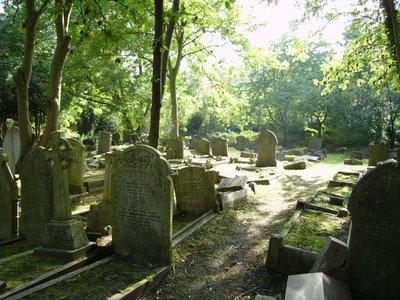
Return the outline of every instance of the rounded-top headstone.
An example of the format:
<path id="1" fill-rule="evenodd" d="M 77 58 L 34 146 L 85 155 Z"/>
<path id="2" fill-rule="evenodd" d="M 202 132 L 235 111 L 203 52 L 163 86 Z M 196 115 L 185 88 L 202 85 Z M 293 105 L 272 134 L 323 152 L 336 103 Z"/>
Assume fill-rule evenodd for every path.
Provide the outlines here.
<path id="1" fill-rule="evenodd" d="M 256 166 L 261 167 L 274 167 L 277 165 L 276 160 L 276 147 L 278 144 L 278 139 L 272 131 L 268 130 L 261 133 L 260 134 L 257 140 L 257 150 L 258 158 L 257 156 Z"/>
<path id="2" fill-rule="evenodd" d="M 20 155 L 20 147 L 21 143 L 20 140 L 19 129 L 15 127 L 13 127 L 8 130 L 7 131 L 5 137 L 3 141 L 3 153 L 6 154 L 9 158 L 8 164 L 13 174 L 15 173 L 15 167 L 19 159 Z"/>

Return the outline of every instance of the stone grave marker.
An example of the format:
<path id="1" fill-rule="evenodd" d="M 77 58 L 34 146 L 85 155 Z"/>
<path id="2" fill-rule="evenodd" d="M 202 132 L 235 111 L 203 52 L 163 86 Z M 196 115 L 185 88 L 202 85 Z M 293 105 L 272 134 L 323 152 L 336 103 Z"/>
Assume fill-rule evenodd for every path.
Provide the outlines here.
<path id="1" fill-rule="evenodd" d="M 0 154 L 0 241 L 5 241 L 11 239 L 16 236 L 17 232 L 17 211 L 18 189 L 16 182 L 12 173 L 7 163 L 8 158 L 5 154 Z"/>
<path id="2" fill-rule="evenodd" d="M 350 196 L 348 207 L 352 219 L 352 223 L 349 244 L 349 252 L 346 267 L 346 275 L 347 281 L 355 296 L 360 298 L 393 299 L 398 298 L 398 288 L 400 284 L 400 261 L 399 257 L 400 239 L 400 166 L 396 161 L 391 160 L 369 171 L 356 184 Z"/>
<path id="3" fill-rule="evenodd" d="M 48 162 L 47 152 L 45 148 L 41 147 L 35 147 L 26 155 L 21 164 L 20 170 L 21 190 L 21 204 L 20 227 L 20 235 L 25 239 L 33 243 L 43 244 L 47 241 L 48 233 L 47 235 L 46 223 L 52 219 L 53 215 L 52 204 L 53 200 L 52 175 L 50 165 Z"/>
<path id="4" fill-rule="evenodd" d="M 308 150 L 310 151 L 314 151 L 321 150 L 322 146 L 322 142 L 323 142 L 322 138 L 310 136 L 308 142 Z"/>
<path id="5" fill-rule="evenodd" d="M 98 140 L 98 152 L 99 154 L 109 152 L 111 151 L 112 138 L 112 134 L 109 132 L 104 131 L 100 131 L 99 133 Z"/>
<path id="6" fill-rule="evenodd" d="M 75 139 L 70 138 L 68 141 L 71 145 L 73 149 L 73 156 L 69 166 L 68 171 L 69 189 L 72 194 L 81 194 L 85 192 L 83 181 L 83 177 L 86 170 L 85 162 L 85 158 L 84 147 L 80 142 Z"/>
<path id="7" fill-rule="evenodd" d="M 278 141 L 275 135 L 272 131 L 267 130 L 267 131 L 262 132 L 259 136 L 257 140 L 257 155 L 258 153 L 256 164 L 257 167 L 275 167 L 277 163 L 276 162 L 276 148 Z"/>
<path id="8" fill-rule="evenodd" d="M 179 170 L 174 182 L 175 191 L 177 200 L 177 209 L 182 210 L 190 214 L 201 214 L 211 210 L 216 210 L 218 206 L 214 184 L 217 178 L 215 171 L 206 171 L 205 168 L 196 166 L 188 166 Z"/>
<path id="9" fill-rule="evenodd" d="M 244 151 L 249 148 L 250 142 L 250 140 L 244 136 L 242 135 L 238 135 L 236 139 L 236 145 L 235 147 L 237 150 Z"/>
<path id="10" fill-rule="evenodd" d="M 170 265 L 172 257 L 171 244 L 172 234 L 173 188 L 168 161 L 162 157 L 160 152 L 150 146 L 142 145 L 137 145 L 125 149 L 116 157 L 111 175 L 112 217 L 113 248 L 116 253 L 125 256 L 129 256 L 138 262 L 160 265 Z"/>
<path id="11" fill-rule="evenodd" d="M 19 129 L 15 127 L 11 127 L 6 133 L 3 142 L 3 153 L 7 155 L 9 160 L 8 163 L 13 174 L 15 174 L 15 167 L 19 159 L 20 155 L 20 140 Z"/>
<path id="12" fill-rule="evenodd" d="M 353 299 L 348 287 L 345 283 L 335 279 L 321 272 L 316 273 L 303 274 L 295 275 L 291 275 L 288 277 L 285 295 L 285 300 L 334 300 L 338 299 L 343 300 L 349 300 Z"/>
<path id="13" fill-rule="evenodd" d="M 166 158 L 169 159 L 183 159 L 184 155 L 184 144 L 182 139 L 180 138 L 173 138 L 175 139 L 170 139 L 166 141 Z"/>
<path id="14" fill-rule="evenodd" d="M 212 155 L 215 156 L 228 156 L 228 142 L 226 139 L 220 138 L 213 138 L 211 141 L 211 147 Z"/>
<path id="15" fill-rule="evenodd" d="M 308 167 L 308 163 L 307 158 L 303 157 L 301 157 L 296 159 L 295 159 L 291 162 L 287 163 L 284 167 L 284 169 L 289 170 L 302 170 L 307 168 Z"/>
<path id="16" fill-rule="evenodd" d="M 196 140 L 195 151 L 198 153 L 202 155 L 210 155 L 210 141 L 206 140 L 208 139 L 200 138 L 199 138 Z"/>
<path id="17" fill-rule="evenodd" d="M 388 145 L 380 143 L 374 143 L 369 145 L 369 164 L 370 166 L 374 166 L 379 162 L 384 161 L 390 158 L 390 154 Z"/>
<path id="18" fill-rule="evenodd" d="M 217 191 L 220 192 L 235 191 L 244 189 L 248 180 L 247 176 L 238 176 L 238 175 L 232 178 L 226 177 L 228 178 L 223 178 L 220 182 L 217 188 Z"/>

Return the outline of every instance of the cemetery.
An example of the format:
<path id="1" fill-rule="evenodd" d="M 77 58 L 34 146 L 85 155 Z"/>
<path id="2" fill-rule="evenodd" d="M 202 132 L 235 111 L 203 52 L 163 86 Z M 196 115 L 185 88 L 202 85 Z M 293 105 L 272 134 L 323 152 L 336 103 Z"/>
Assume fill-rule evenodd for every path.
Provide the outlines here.
<path id="1" fill-rule="evenodd" d="M 270 300 L 397 299 L 400 273 L 400 64 L 399 1 L 308 1 L 180 0 L 127 1 L 26 0 L 22 1 L 0 1 L 0 299 L 241 299 Z"/>

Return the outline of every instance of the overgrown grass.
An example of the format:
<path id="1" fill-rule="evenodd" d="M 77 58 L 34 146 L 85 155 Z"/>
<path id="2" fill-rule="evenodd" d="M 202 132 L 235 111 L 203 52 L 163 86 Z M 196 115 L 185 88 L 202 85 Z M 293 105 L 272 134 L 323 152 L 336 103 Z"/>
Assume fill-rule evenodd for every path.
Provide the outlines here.
<path id="1" fill-rule="evenodd" d="M 191 215 L 183 213 L 179 213 L 178 215 L 174 216 L 173 221 L 173 233 L 175 233 L 183 228 L 201 216 L 199 215 Z"/>
<path id="2" fill-rule="evenodd" d="M 343 198 L 343 204 L 344 205 L 340 206 L 333 204 L 330 203 L 330 197 L 328 194 L 322 193 L 320 193 L 309 202 L 311 203 L 317 205 L 321 207 L 329 208 L 330 209 L 337 210 L 341 207 L 345 207 L 347 204 L 347 198 Z"/>
<path id="3" fill-rule="evenodd" d="M 288 235 L 284 239 L 284 245 L 288 245 L 311 251 L 319 252 L 324 246 L 326 237 L 331 236 L 335 237 L 343 241 L 346 241 L 350 224 L 350 218 L 339 218 L 333 215 L 320 212 L 316 212 L 308 210 L 305 210 L 293 225 Z"/>
<path id="4" fill-rule="evenodd" d="M 350 195 L 352 191 L 352 188 L 348 186 L 341 186 L 339 187 L 327 187 L 324 191 L 328 193 L 336 195 L 343 198 L 348 198 Z"/>
<path id="5" fill-rule="evenodd" d="M 0 265 L 0 279 L 7 282 L 6 291 L 17 287 L 25 283 L 35 279 L 39 276 L 47 272 L 51 271 L 68 262 L 65 260 L 47 257 L 41 257 L 35 254 L 31 254 L 18 258 L 17 258 Z"/>
<path id="6" fill-rule="evenodd" d="M 103 265 L 97 267 L 73 277 L 65 280 L 44 290 L 40 291 L 29 297 L 29 299 L 105 299 L 117 293 L 130 285 L 139 281 L 145 278 L 152 273 L 153 268 L 140 267 L 138 266 L 128 259 L 120 257 L 115 257 L 113 260 Z"/>
<path id="7" fill-rule="evenodd" d="M 339 164 L 343 164 L 344 159 L 349 158 L 349 156 L 348 154 L 338 153 L 328 153 L 326 158 L 325 158 L 323 162 L 327 164 L 335 165 Z"/>
<path id="8" fill-rule="evenodd" d="M 31 250 L 39 246 L 26 241 L 20 241 L 14 243 L 2 246 L 0 246 L 0 259 L 19 253 L 26 251 Z"/>
<path id="9" fill-rule="evenodd" d="M 358 175 L 350 175 L 338 173 L 335 177 L 334 179 L 337 181 L 345 182 L 350 183 L 356 183 L 359 177 Z"/>

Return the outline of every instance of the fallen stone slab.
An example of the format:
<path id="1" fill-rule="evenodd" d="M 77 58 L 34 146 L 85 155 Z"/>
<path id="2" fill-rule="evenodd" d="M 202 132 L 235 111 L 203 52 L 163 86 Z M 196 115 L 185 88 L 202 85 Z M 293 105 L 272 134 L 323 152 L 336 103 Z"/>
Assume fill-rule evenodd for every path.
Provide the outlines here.
<path id="1" fill-rule="evenodd" d="M 225 210 L 234 207 L 238 202 L 247 198 L 252 193 L 251 189 L 246 187 L 247 188 L 245 188 L 241 190 L 232 192 L 222 193 L 219 194 L 220 202 L 222 210 Z"/>
<path id="2" fill-rule="evenodd" d="M 235 191 L 244 189 L 246 184 L 248 180 L 247 176 L 236 176 L 232 178 L 223 178 L 219 184 L 216 191 L 220 192 Z"/>
<path id="3" fill-rule="evenodd" d="M 241 151 L 240 156 L 242 158 L 257 158 L 257 153 L 244 151 Z"/>
<path id="4" fill-rule="evenodd" d="M 284 167 L 284 169 L 289 170 L 302 170 L 307 168 L 308 166 L 307 160 L 303 158 L 300 160 L 296 160 L 291 163 L 286 164 Z"/>

